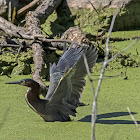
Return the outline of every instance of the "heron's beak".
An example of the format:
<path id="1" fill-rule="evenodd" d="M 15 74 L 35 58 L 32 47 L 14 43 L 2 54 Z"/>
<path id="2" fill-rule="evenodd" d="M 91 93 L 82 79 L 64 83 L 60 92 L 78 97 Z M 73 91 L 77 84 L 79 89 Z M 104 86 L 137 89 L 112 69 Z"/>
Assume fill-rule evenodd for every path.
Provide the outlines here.
<path id="1" fill-rule="evenodd" d="M 4 84 L 17 84 L 21 85 L 21 82 L 19 81 L 13 81 L 11 82 L 7 82 Z"/>

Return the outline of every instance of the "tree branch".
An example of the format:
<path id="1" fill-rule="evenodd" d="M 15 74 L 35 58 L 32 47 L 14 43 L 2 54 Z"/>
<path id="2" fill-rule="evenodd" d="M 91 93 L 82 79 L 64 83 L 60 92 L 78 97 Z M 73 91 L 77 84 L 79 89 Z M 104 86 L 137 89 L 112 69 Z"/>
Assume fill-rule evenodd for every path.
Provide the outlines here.
<path id="1" fill-rule="evenodd" d="M 130 48 L 140 40 L 140 38 L 136 38 L 130 45 L 123 50 L 116 54 L 111 58 L 106 62 L 108 63 L 110 62 L 119 55 L 126 51 Z"/>
<path id="2" fill-rule="evenodd" d="M 20 45 L 10 44 L 0 44 L 0 47 L 15 47 L 19 48 Z"/>
<path id="3" fill-rule="evenodd" d="M 1 16 L 0 18 L 0 29 L 2 30 L 8 35 L 12 37 L 20 38 L 19 37 L 21 36 L 17 33 L 24 29 L 25 28 L 15 26 L 15 25 L 10 22 L 9 22 L 3 18 Z"/>
<path id="4" fill-rule="evenodd" d="M 42 71 L 44 66 L 43 55 L 44 51 L 42 46 L 42 42 L 40 41 L 34 41 L 32 45 L 33 54 L 34 64 L 34 71 L 32 75 L 32 78 L 39 83 L 42 89 L 42 91 L 47 92 L 47 87 L 43 82 L 41 78 Z M 40 24 L 39 20 L 35 17 L 34 18 L 33 12 L 30 11 L 28 14 L 28 16 L 26 16 L 26 24 L 28 28 L 29 33 L 30 32 L 32 31 L 33 36 L 37 34 L 38 35 L 42 35 L 42 33 L 40 29 Z"/>
<path id="5" fill-rule="evenodd" d="M 34 16 L 41 20 L 43 23 L 49 15 L 53 13 L 53 11 L 57 8 L 55 7 L 59 7 L 57 6 L 63 1 L 61 0 L 45 0 L 42 2 L 43 3 L 39 5 L 36 9 L 33 14 L 34 14 Z"/>
<path id="6" fill-rule="evenodd" d="M 28 11 L 37 4 L 40 0 L 33 0 L 32 2 L 22 8 L 18 10 L 17 15 L 18 17 L 22 15 L 23 14 Z"/>
<path id="7" fill-rule="evenodd" d="M 91 5 L 97 14 L 98 16 L 99 14 L 97 10 L 93 4 L 90 0 L 88 0 L 88 1 Z"/>
<path id="8" fill-rule="evenodd" d="M 101 83 L 102 83 L 102 79 L 104 74 L 105 68 L 107 64 L 109 53 L 109 41 L 110 37 L 113 27 L 116 17 L 119 12 L 120 8 L 118 8 L 115 13 L 112 20 L 108 35 L 106 42 L 106 53 L 103 65 L 99 79 L 97 87 L 94 98 L 92 112 L 92 119 L 91 117 L 92 123 L 92 140 L 95 140 L 95 124 L 97 116 L 97 100 L 100 89 Z"/>
<path id="9" fill-rule="evenodd" d="M 93 93 L 94 96 L 95 92 L 92 78 L 91 77 L 89 67 L 87 61 L 87 57 L 86 59 L 85 53 L 83 54 L 84 62 L 87 72 L 88 76 L 91 86 Z"/>
<path id="10" fill-rule="evenodd" d="M 5 18 L 0 17 L 0 29 L 2 30 L 8 35 L 13 38 L 18 38 L 28 40 L 36 40 L 44 42 L 64 42 L 71 43 L 74 41 L 69 40 L 59 39 L 48 39 L 42 34 L 33 34 L 32 29 L 33 28 L 29 28 L 30 26 L 31 23 L 26 23 L 26 25 L 28 28 L 18 27 L 4 19 Z M 39 27 L 39 29 L 41 33 L 41 29 Z M 29 14 L 28 15 L 26 18 L 28 18 Z M 77 42 L 73 42 L 76 43 L 80 44 Z M 32 43 L 31 41 L 30 46 Z"/>
<path id="11" fill-rule="evenodd" d="M 131 112 L 129 107 L 127 107 L 127 109 L 131 117 L 134 122 L 134 124 L 135 124 L 137 129 L 140 131 L 140 129 L 139 125 L 134 117 Z"/>

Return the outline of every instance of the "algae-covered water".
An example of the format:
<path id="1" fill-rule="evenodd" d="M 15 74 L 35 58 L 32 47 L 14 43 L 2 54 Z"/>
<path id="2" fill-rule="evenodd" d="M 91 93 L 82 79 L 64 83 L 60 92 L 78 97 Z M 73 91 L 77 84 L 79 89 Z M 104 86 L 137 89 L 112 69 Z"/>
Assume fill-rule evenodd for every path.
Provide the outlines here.
<path id="1" fill-rule="evenodd" d="M 25 97 L 26 87 L 4 84 L 5 82 L 19 80 L 25 78 L 29 78 L 33 77 L 29 74 L 33 71 L 33 64 L 32 51 L 28 49 L 28 53 L 20 53 L 17 60 L 15 55 L 9 54 L 0 55 L 0 74 L 12 74 L 10 79 L 6 76 L 0 76 L 0 139 L 5 140 L 71 140 L 89 140 L 91 136 L 91 118 L 93 95 L 88 78 L 86 78 L 87 82 L 82 97 L 81 101 L 89 105 L 87 106 L 77 108 L 77 115 L 74 119 L 72 116 L 72 121 L 63 123 L 61 122 L 44 122 L 40 116 L 38 115 L 29 108 L 25 101 Z M 95 132 L 96 132 L 96 140 L 107 140 L 111 139 L 118 140 L 140 140 L 140 133 L 136 127 L 127 110 L 128 106 L 138 123 L 140 123 L 140 99 L 139 95 L 140 91 L 140 44 L 139 40 L 134 46 L 108 64 L 100 90 L 98 100 L 98 113 Z M 116 11 L 112 9 L 105 12 L 102 11 L 99 17 L 94 11 L 92 14 L 90 10 L 80 10 L 76 12 L 74 11 L 63 9 L 61 12 L 55 11 L 46 21 L 42 26 L 42 31 L 48 37 L 60 38 L 61 34 L 70 27 L 75 26 L 79 26 L 85 34 L 96 35 L 98 30 L 100 32 L 105 31 L 106 33 L 99 42 L 102 43 L 101 48 L 105 46 L 104 42 L 106 38 L 112 15 Z M 139 19 L 135 14 L 139 15 L 138 5 L 135 4 L 135 9 L 134 5 L 127 9 L 122 9 L 116 21 L 113 32 L 112 32 L 109 45 L 110 49 L 109 57 L 111 57 L 131 44 L 135 39 L 135 38 L 140 36 L 140 31 L 138 27 Z M 91 74 L 95 89 L 97 84 L 102 64 L 103 58 L 100 54 L 97 63 L 93 69 L 93 73 Z M 55 61 L 55 53 L 51 54 L 49 51 L 45 57 L 46 65 L 51 61 Z M 129 20 L 131 16 L 131 22 L 126 22 Z M 57 55 L 62 52 L 57 51 Z M 96 39 L 91 41 L 95 43 Z M 29 75 L 22 75 L 27 74 Z"/>
<path id="2" fill-rule="evenodd" d="M 12 76 L 12 79 L 5 76 L 0 76 L 0 90 L 1 88 L 0 97 L 0 139 L 5 140 L 47 140 L 45 139 L 52 140 L 54 139 L 59 140 L 89 140 L 91 135 L 91 118 L 92 106 L 93 94 L 91 89 L 90 84 L 87 78 L 87 82 L 82 97 L 82 102 L 89 104 L 88 106 L 80 107 L 77 108 L 77 116 L 69 122 L 44 122 L 41 117 L 30 109 L 26 103 L 24 98 L 26 90 L 26 87 L 12 85 L 8 85 L 4 84 L 5 82 L 22 79 L 23 78 L 31 78 L 31 75 L 24 76 L 23 75 L 19 76 Z M 120 76 L 112 78 L 110 76 L 120 75 L 120 73 L 125 73 L 126 69 L 122 69 L 110 71 L 105 72 L 104 78 L 99 95 L 98 100 L 98 116 L 96 124 L 96 138 L 100 140 L 106 140 L 110 139 L 121 140 L 119 139 L 125 140 L 129 139 L 134 140 L 140 140 L 140 133 L 136 127 L 127 110 L 127 107 L 129 107 L 138 123 L 140 123 L 140 101 L 139 103 L 140 98 L 139 95 L 140 91 L 139 84 L 140 78 L 139 76 L 140 70 L 139 66 L 138 68 L 128 68 L 126 72 L 128 79 L 124 81 L 125 75 Z M 95 88 L 97 84 L 97 80 L 99 76 L 99 72 L 92 74 L 94 84 Z"/>

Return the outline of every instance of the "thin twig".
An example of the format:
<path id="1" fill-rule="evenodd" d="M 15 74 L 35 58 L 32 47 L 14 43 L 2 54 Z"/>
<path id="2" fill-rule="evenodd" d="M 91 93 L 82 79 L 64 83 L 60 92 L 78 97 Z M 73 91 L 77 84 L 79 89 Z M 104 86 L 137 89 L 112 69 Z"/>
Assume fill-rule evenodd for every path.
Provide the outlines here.
<path id="1" fill-rule="evenodd" d="M 96 12 L 98 14 L 99 14 L 97 10 L 93 4 L 90 0 L 89 0 L 88 1 Z"/>
<path id="2" fill-rule="evenodd" d="M 101 79 L 106 79 L 115 78 L 123 75 L 122 71 L 120 74 L 112 76 L 105 76 Z M 98 78 L 96 79 L 92 80 L 94 81 L 98 81 L 100 79 Z M 99 75 L 98 74 L 98 76 L 99 76 Z"/>
<path id="3" fill-rule="evenodd" d="M 100 19 L 99 20 L 101 11 L 98 12 L 94 5 L 93 4 L 90 0 L 87 1 L 91 4 L 91 5 L 97 14 L 98 17 L 97 22 L 98 20 L 97 27 L 97 33 L 96 38 L 97 38 L 100 36 L 98 35 L 99 31 Z M 97 44 L 99 44 L 98 42 L 98 38 L 97 40 Z M 98 46 L 99 46 L 100 45 L 98 45 Z"/>
<path id="4" fill-rule="evenodd" d="M 97 87 L 95 94 L 94 101 L 93 101 L 92 116 L 91 121 L 92 119 L 92 140 L 95 140 L 95 124 L 97 116 L 97 101 L 98 93 L 99 93 L 102 80 L 105 69 L 105 68 L 107 64 L 109 53 L 109 41 L 110 37 L 114 24 L 116 17 L 119 12 L 120 8 L 118 8 L 115 13 L 112 20 L 108 35 L 106 42 L 106 54 L 103 65 L 100 76 Z"/>
<path id="5" fill-rule="evenodd" d="M 16 7 L 14 7 L 12 17 L 12 21 L 10 21 L 14 24 L 16 16 Z"/>
<path id="6" fill-rule="evenodd" d="M 0 47 L 19 47 L 19 45 L 11 44 L 0 44 Z"/>
<path id="7" fill-rule="evenodd" d="M 131 112 L 129 107 L 127 107 L 127 109 L 131 117 L 135 124 L 137 129 L 140 131 L 140 128 L 138 123 Z"/>
<path id="8" fill-rule="evenodd" d="M 11 1 L 9 1 L 8 14 L 8 19 L 11 23 Z"/>
<path id="9" fill-rule="evenodd" d="M 82 44 L 78 42 L 74 42 L 70 40 L 56 39 L 47 39 L 44 35 L 40 34 L 36 34 L 34 35 L 32 31 L 26 32 L 28 30 L 22 27 L 18 27 L 4 19 L 5 18 L 0 17 L 0 29 L 4 31 L 4 32 L 12 37 L 20 39 L 25 39 L 27 41 L 32 40 L 36 40 L 44 42 L 60 42 L 73 43 L 77 43 L 78 45 Z"/>
<path id="10" fill-rule="evenodd" d="M 136 52 L 138 56 L 139 54 L 139 53 L 136 47 Z"/>
<path id="11" fill-rule="evenodd" d="M 21 44 L 19 40 L 16 40 L 16 43 L 19 44 L 20 48 L 19 47 L 18 52 L 16 58 L 16 62 L 17 60 L 17 59 L 20 53 L 22 48 L 24 48 L 24 45 L 23 47 L 22 42 Z"/>
<path id="12" fill-rule="evenodd" d="M 48 39 L 42 36 L 42 37 L 37 38 L 39 37 L 36 38 L 40 41 L 47 42 L 57 42 L 70 43 L 70 44 L 73 43 L 80 45 L 88 45 L 86 43 L 73 41 L 64 39 Z"/>
<path id="13" fill-rule="evenodd" d="M 27 11 L 28 11 L 40 1 L 41 0 L 33 0 L 32 2 L 22 8 L 18 10 L 17 15 L 19 16 L 26 12 Z"/>
<path id="14" fill-rule="evenodd" d="M 91 86 L 93 92 L 93 96 L 95 93 L 94 86 L 93 85 L 93 81 L 91 77 L 89 68 L 86 56 L 85 57 L 85 53 L 83 54 L 84 62 L 87 72 L 88 76 Z"/>
<path id="15" fill-rule="evenodd" d="M 44 49 L 55 50 L 53 51 L 57 50 L 57 48 L 49 47 L 43 47 L 43 49 Z"/>
<path id="16" fill-rule="evenodd" d="M 107 63 L 111 62 L 112 60 L 121 54 L 126 51 L 134 45 L 140 40 L 140 38 L 135 39 L 128 47 L 127 47 L 123 50 L 114 55 L 114 56 L 107 61 Z"/>

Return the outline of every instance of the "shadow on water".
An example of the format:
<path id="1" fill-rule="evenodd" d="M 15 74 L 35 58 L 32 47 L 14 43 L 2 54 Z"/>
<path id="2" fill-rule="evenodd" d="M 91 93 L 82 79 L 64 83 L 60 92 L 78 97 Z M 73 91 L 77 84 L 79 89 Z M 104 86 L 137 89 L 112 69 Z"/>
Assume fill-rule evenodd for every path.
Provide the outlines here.
<path id="1" fill-rule="evenodd" d="M 58 33 L 59 35 L 60 33 L 60 37 L 64 32 L 65 31 L 71 27 L 75 26 L 74 25 L 75 16 L 72 15 L 71 10 L 70 11 L 68 4 L 67 6 L 67 1 L 66 1 L 62 3 L 57 7 L 56 11 L 57 15 L 57 19 L 53 22 L 51 22 L 51 30 L 53 34 L 53 36 L 54 36 L 58 35 L 59 37 Z"/>
<path id="2" fill-rule="evenodd" d="M 130 114 L 127 112 L 112 112 L 114 113 L 109 113 L 97 115 L 97 118 L 96 123 L 105 124 L 134 124 L 134 122 L 129 120 L 103 120 L 103 118 L 107 118 L 118 117 L 123 116 L 127 116 Z M 91 115 L 87 115 L 89 116 L 86 116 L 83 118 L 77 121 L 86 122 L 91 122 Z M 138 113 L 132 112 L 133 115 L 136 114 Z M 140 121 L 136 121 L 138 122 L 139 125 L 140 123 Z"/>

